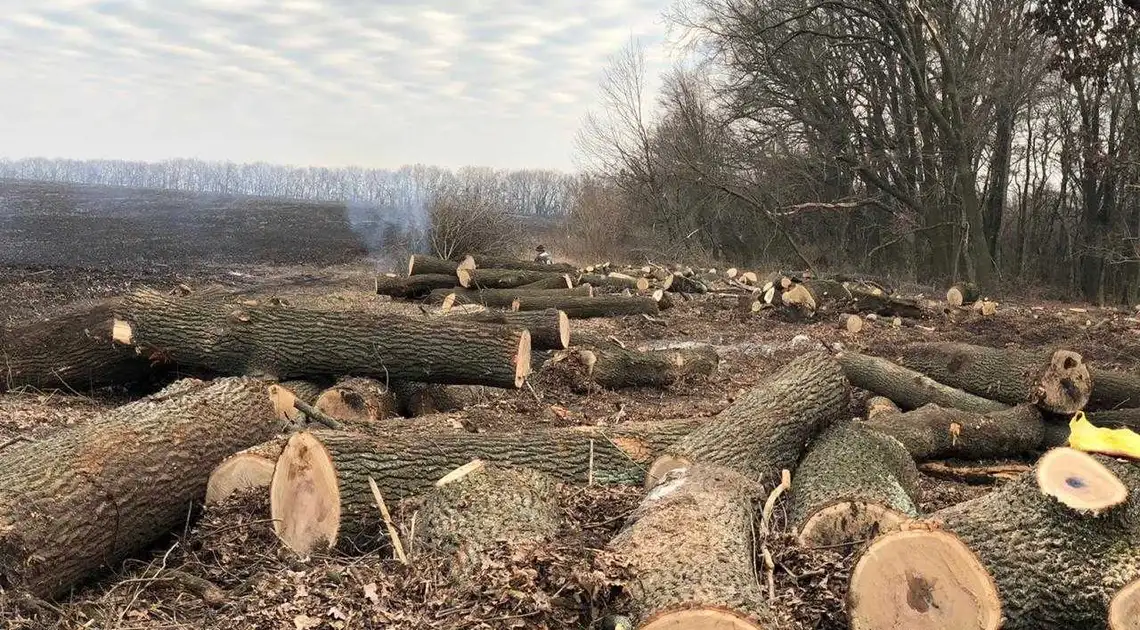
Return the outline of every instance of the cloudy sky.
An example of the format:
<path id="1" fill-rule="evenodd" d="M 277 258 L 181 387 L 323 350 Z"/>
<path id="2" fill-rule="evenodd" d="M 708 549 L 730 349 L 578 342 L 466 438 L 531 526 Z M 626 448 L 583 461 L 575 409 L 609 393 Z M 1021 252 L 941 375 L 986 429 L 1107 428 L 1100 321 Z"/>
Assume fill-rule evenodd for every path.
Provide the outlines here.
<path id="1" fill-rule="evenodd" d="M 666 0 L 0 0 L 0 158 L 34 156 L 155 160 L 178 157 L 316 165 L 390 167 L 416 162 L 455 166 L 572 168 L 573 134 L 596 98 L 598 80 L 608 58 L 635 36 L 646 44 L 651 73 L 668 66 L 662 17 L 670 1 Z"/>

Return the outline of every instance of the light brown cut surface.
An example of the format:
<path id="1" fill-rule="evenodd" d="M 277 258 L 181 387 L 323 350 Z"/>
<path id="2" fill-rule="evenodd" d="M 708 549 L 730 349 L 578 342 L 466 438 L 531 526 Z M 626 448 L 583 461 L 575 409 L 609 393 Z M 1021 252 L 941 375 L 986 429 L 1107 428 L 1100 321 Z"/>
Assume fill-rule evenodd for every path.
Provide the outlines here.
<path id="1" fill-rule="evenodd" d="M 1001 607 L 995 583 L 975 555 L 954 535 L 940 531 L 902 531 L 886 535 L 873 542 L 861 556 L 852 571 L 848 596 L 850 630 L 997 630 L 1001 622 Z"/>
<path id="2" fill-rule="evenodd" d="M 306 555 L 326 541 L 331 548 L 336 542 L 340 520 L 340 494 L 336 471 L 325 447 L 309 432 L 299 432 L 290 439 L 276 464 L 270 485 L 270 505 L 274 531 L 283 543 L 298 554 Z"/>
<path id="3" fill-rule="evenodd" d="M 648 490 L 655 486 L 672 470 L 688 467 L 690 464 L 689 460 L 669 455 L 662 455 L 655 460 L 650 466 L 646 474 L 643 487 Z"/>
<path id="4" fill-rule="evenodd" d="M 238 453 L 228 458 L 216 467 L 208 479 L 205 500 L 206 505 L 212 505 L 220 502 L 236 491 L 248 488 L 269 486 L 274 473 L 275 463 L 266 457 L 252 453 Z"/>
<path id="5" fill-rule="evenodd" d="M 515 387 L 520 389 L 531 372 L 531 333 L 527 330 L 521 330 L 518 347 L 518 351 L 515 357 Z"/>
<path id="6" fill-rule="evenodd" d="M 800 544 L 806 547 L 823 547 L 846 544 L 851 541 L 857 541 L 869 539 L 897 530 L 900 524 L 907 520 L 907 516 L 880 504 L 857 501 L 843 501 L 827 507 L 815 513 L 804 524 L 797 538 Z"/>
<path id="7" fill-rule="evenodd" d="M 1140 630 L 1140 578 L 1121 589 L 1113 599 L 1110 605 L 1108 620 L 1110 630 Z"/>
<path id="8" fill-rule="evenodd" d="M 1095 514 L 1124 503 L 1128 497 L 1129 490 L 1115 474 L 1087 453 L 1066 447 L 1052 449 L 1041 457 L 1037 464 L 1036 479 L 1042 492 L 1055 498 L 1068 507 L 1079 512 Z"/>
<path id="9" fill-rule="evenodd" d="M 1054 409 L 1067 413 L 1074 413 L 1084 408 L 1090 397 L 1092 389 L 1092 381 L 1088 366 L 1084 364 L 1082 356 L 1076 352 L 1065 350 L 1058 350 L 1050 357 L 1050 364 L 1041 379 L 1041 405 L 1046 409 Z"/>

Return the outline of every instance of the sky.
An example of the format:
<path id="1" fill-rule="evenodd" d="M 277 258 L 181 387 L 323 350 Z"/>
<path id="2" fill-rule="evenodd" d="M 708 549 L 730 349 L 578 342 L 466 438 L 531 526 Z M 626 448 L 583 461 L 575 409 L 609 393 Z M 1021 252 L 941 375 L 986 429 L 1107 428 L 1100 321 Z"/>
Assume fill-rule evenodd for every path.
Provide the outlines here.
<path id="1" fill-rule="evenodd" d="M 665 0 L 0 0 L 0 158 L 45 157 L 156 160 L 179 157 L 281 164 L 385 168 L 414 163 L 573 170 L 574 134 L 597 99 L 599 80 L 609 58 L 635 37 L 645 44 L 649 74 L 657 75 L 670 65 L 665 39 Z"/>

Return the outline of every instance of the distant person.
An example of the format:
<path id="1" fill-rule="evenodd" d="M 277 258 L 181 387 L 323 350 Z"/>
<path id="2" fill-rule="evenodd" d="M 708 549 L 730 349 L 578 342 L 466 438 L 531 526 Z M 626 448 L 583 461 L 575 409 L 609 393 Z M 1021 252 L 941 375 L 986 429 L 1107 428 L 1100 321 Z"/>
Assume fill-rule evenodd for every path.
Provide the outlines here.
<path id="1" fill-rule="evenodd" d="M 543 264 L 553 264 L 552 258 L 550 254 L 546 251 L 544 245 L 538 245 L 535 250 L 537 254 L 534 261 Z"/>

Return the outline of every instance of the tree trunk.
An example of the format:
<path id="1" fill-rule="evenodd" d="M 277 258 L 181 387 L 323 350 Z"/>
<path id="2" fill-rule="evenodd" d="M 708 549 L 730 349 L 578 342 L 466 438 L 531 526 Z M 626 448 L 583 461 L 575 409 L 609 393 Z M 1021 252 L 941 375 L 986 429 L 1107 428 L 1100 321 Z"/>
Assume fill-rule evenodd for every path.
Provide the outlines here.
<path id="1" fill-rule="evenodd" d="M 139 291 L 125 299 L 115 323 L 117 342 L 134 345 L 140 353 L 154 360 L 226 374 L 268 374 L 280 379 L 353 375 L 384 379 L 463 384 L 478 384 L 510 388 L 519 388 L 530 371 L 530 337 L 528 331 L 467 323 L 421 320 L 392 315 L 371 315 L 355 312 L 323 312 L 278 306 L 247 306 L 189 299 L 174 299 L 149 291 Z"/>
<path id="2" fill-rule="evenodd" d="M 587 283 L 598 288 L 605 288 L 643 292 L 648 290 L 650 285 L 648 279 L 644 278 L 636 278 L 619 275 L 583 274 L 579 277 L 579 283 Z"/>
<path id="3" fill-rule="evenodd" d="M 959 282 L 951 286 L 946 293 L 946 300 L 948 305 L 952 307 L 962 307 L 973 303 L 980 299 L 981 295 L 976 285 L 966 282 Z"/>
<path id="4" fill-rule="evenodd" d="M 1012 405 L 1028 402 L 1038 405 L 1042 410 L 1065 414 L 1071 414 L 1083 408 L 1088 401 L 1092 385 L 1088 369 L 1079 354 L 1066 350 L 1047 351 L 1006 348 L 1002 349 L 950 342 L 912 344 L 901 349 L 899 364 L 918 371 L 948 386 L 959 388 L 974 394 Z"/>
<path id="5" fill-rule="evenodd" d="M 669 445 L 696 427 L 699 421 L 683 420 L 657 423 L 630 423 L 607 427 L 596 426 L 515 433 L 385 435 L 382 439 L 347 432 L 319 431 L 295 433 L 277 463 L 270 491 L 275 531 L 289 547 L 304 555 L 325 541 L 333 545 L 364 546 L 374 543 L 380 524 L 367 479 L 373 476 L 386 500 L 394 501 L 422 492 L 447 473 L 475 458 L 496 464 L 527 468 L 569 483 L 642 484 L 648 464 Z"/>
<path id="6" fill-rule="evenodd" d="M 410 299 L 422 298 L 434 290 L 452 288 L 458 286 L 458 279 L 455 275 L 431 274 L 419 274 L 405 277 L 400 277 L 381 275 L 376 276 L 376 293 L 397 298 Z"/>
<path id="7" fill-rule="evenodd" d="M 515 270 L 545 272 L 550 273 L 577 274 L 578 270 L 575 266 L 565 263 L 555 263 L 549 264 L 533 261 L 476 256 L 472 256 L 473 267 L 482 270 Z"/>
<path id="8" fill-rule="evenodd" d="M 101 301 L 46 320 L 25 322 L 5 327 L 0 333 L 0 358 L 3 362 L 0 375 L 0 392 L 21 387 L 29 387 L 39 390 L 66 390 L 84 392 L 112 385 L 129 385 L 148 380 L 152 373 L 149 362 L 128 349 L 114 343 L 112 339 L 113 301 Z"/>
<path id="9" fill-rule="evenodd" d="M 581 285 L 570 289 L 527 290 L 517 289 L 445 289 L 432 291 L 427 297 L 427 304 L 447 304 L 448 296 L 455 295 L 451 299 L 453 304 L 476 304 L 493 308 L 509 308 L 515 299 L 532 296 L 544 298 L 556 296 L 579 296 L 588 297 L 592 295 L 592 287 L 588 285 Z"/>
<path id="10" fill-rule="evenodd" d="M 754 563 L 754 502 L 760 499 L 760 488 L 754 481 L 730 469 L 702 463 L 674 471 L 653 488 L 628 519 L 626 527 L 608 544 L 603 561 L 633 575 L 620 581 L 633 603 L 629 615 L 640 630 L 663 630 L 675 628 L 723 628 L 727 630 L 758 630 L 777 627 L 758 583 Z"/>
<path id="11" fill-rule="evenodd" d="M 422 535 L 415 538 L 429 549 L 454 561 L 453 574 L 457 576 L 479 571 L 486 554 L 502 546 L 510 548 L 553 540 L 562 520 L 562 513 L 557 501 L 557 485 L 550 477 L 529 470 L 506 468 L 480 462 L 457 469 L 436 482 L 436 487 L 428 492 L 418 513 L 423 526 Z"/>
<path id="12" fill-rule="evenodd" d="M 542 281 L 565 280 L 565 273 L 557 273 L 546 270 L 540 271 L 533 271 L 502 269 L 458 269 L 457 274 L 461 287 L 473 289 L 510 289 Z"/>
<path id="13" fill-rule="evenodd" d="M 559 276 L 553 276 L 528 284 L 523 285 L 517 288 L 526 291 L 546 290 L 555 289 L 565 289 L 574 288 L 575 284 L 570 274 L 563 274 Z"/>
<path id="14" fill-rule="evenodd" d="M 1110 410 L 1122 408 L 1140 408 L 1140 376 L 1124 372 L 1093 368 L 1089 368 L 1092 381 L 1092 391 L 1086 409 L 1091 410 Z"/>
<path id="15" fill-rule="evenodd" d="M 408 272 L 407 276 L 430 274 L 456 276 L 457 268 L 459 264 L 455 261 L 447 260 L 425 255 L 412 255 L 409 260 Z"/>
<path id="16" fill-rule="evenodd" d="M 462 322 L 476 322 L 484 324 L 493 324 L 515 328 L 522 328 L 530 331 L 532 350 L 560 350 L 570 347 L 570 330 L 569 319 L 565 313 L 556 309 L 545 309 L 532 311 L 510 312 L 491 310 L 474 313 L 451 315 L 449 319 Z"/>
<path id="17" fill-rule="evenodd" d="M 485 390 L 480 386 L 413 383 L 400 383 L 392 385 L 396 395 L 397 408 L 400 414 L 408 417 L 423 416 L 438 413 L 458 411 L 487 398 Z"/>
<path id="18" fill-rule="evenodd" d="M 382 421 L 399 415 L 395 397 L 387 385 L 375 379 L 362 377 L 350 377 L 341 380 L 331 387 L 322 392 L 313 406 L 328 415 L 339 420 L 355 423 L 365 423 Z"/>
<path id="19" fill-rule="evenodd" d="M 756 387 L 740 395 L 733 404 L 667 449 L 667 454 L 655 461 L 647 475 L 658 480 L 669 470 L 695 462 L 714 464 L 731 468 L 765 484 L 776 485 L 783 469 L 793 470 L 809 442 L 817 434 L 846 413 L 849 400 L 849 386 L 839 365 L 824 352 L 814 351 L 797 358 L 765 379 Z"/>
<path id="20" fill-rule="evenodd" d="M 264 381 L 233 377 L 208 383 L 187 379 L 179 381 L 151 397 L 117 408 L 80 427 L 66 428 L 40 440 L 11 446 L 0 458 L 0 570 L 5 588 L 26 590 L 39 597 L 58 597 L 91 575 L 120 562 L 186 522 L 188 508 L 205 496 L 208 477 L 216 465 L 232 453 L 268 440 L 281 429 Z"/>
<path id="21" fill-rule="evenodd" d="M 898 365 L 885 359 L 843 350 L 835 355 L 837 361 L 842 365 L 845 374 L 851 384 L 887 398 L 905 409 L 916 409 L 931 402 L 945 407 L 977 412 L 997 411 L 1007 409 L 1008 405 L 977 396 L 942 384 L 920 373 Z"/>
<path id="22" fill-rule="evenodd" d="M 667 387 L 681 380 L 706 378 L 716 371 L 719 361 L 717 353 L 712 347 L 647 351 L 629 350 L 613 344 L 591 344 L 569 354 L 563 361 L 570 363 L 571 387 L 577 391 L 593 391 L 597 389 L 618 389 L 628 387 Z"/>
<path id="23" fill-rule="evenodd" d="M 894 412 L 877 413 L 865 424 L 870 428 L 893 437 L 903 444 L 914 459 L 920 461 L 955 458 L 975 460 L 1012 458 L 1039 450 L 1046 443 L 1046 427 L 1040 411 L 1034 406 L 1025 404 L 999 411 L 978 412 L 944 408 L 934 404 L 928 404 L 907 413 Z"/>
<path id="24" fill-rule="evenodd" d="M 1046 455 L 1038 463 L 1034 474 L 1027 474 L 983 496 L 929 515 L 929 526 L 890 534 L 876 540 L 862 555 L 852 571 L 849 594 L 849 611 L 852 630 L 879 628 L 937 629 L 972 628 L 1011 630 L 1049 628 L 1106 628 L 1110 603 L 1118 591 L 1140 576 L 1140 499 L 1140 471 L 1136 464 L 1071 451 L 1073 462 L 1093 460 L 1093 464 L 1053 472 L 1055 485 L 1074 496 L 1097 494 L 1090 482 L 1102 485 L 1115 479 L 1130 491 L 1126 503 L 1099 517 L 1078 514 L 1052 494 L 1042 492 L 1041 474 Z M 1109 476 L 1097 479 L 1093 468 L 1099 468 Z"/>
<path id="25" fill-rule="evenodd" d="M 833 426 L 816 439 L 792 475 L 793 483 L 789 499 L 789 521 L 798 532 L 798 541 L 805 546 L 840 546 L 874 538 L 882 533 L 895 530 L 904 520 L 918 515 L 917 502 L 919 498 L 918 473 L 915 463 L 902 444 L 892 438 L 855 423 L 843 422 Z"/>
<path id="26" fill-rule="evenodd" d="M 658 303 L 653 297 L 608 295 L 591 297 L 579 296 L 562 296 L 529 295 L 515 299 L 511 307 L 515 311 L 530 311 L 550 309 L 562 310 L 570 319 L 576 319 L 647 314 L 654 315 L 659 313 Z"/>

